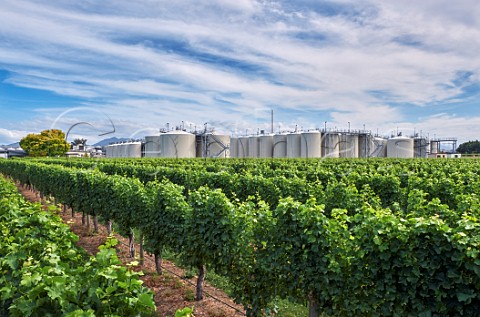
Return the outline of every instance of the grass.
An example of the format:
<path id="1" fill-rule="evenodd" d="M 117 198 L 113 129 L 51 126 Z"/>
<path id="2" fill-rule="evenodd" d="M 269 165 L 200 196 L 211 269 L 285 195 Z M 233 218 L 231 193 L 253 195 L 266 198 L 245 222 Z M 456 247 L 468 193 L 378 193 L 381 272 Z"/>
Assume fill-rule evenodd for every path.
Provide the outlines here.
<path id="1" fill-rule="evenodd" d="M 195 294 L 193 290 L 189 289 L 185 289 L 184 299 L 191 302 L 195 300 Z"/>
<path id="2" fill-rule="evenodd" d="M 226 293 L 231 296 L 232 293 L 230 285 L 228 282 L 227 278 L 223 277 L 224 276 L 219 275 L 212 271 L 207 271 L 206 278 L 206 279 L 209 283 L 211 285 L 219 289 L 220 289 Z"/>
<path id="3" fill-rule="evenodd" d="M 291 302 L 292 301 L 284 300 L 279 300 L 276 302 L 278 313 L 274 316 L 279 317 L 293 317 L 308 316 L 309 312 L 307 307 L 303 305 Z"/>

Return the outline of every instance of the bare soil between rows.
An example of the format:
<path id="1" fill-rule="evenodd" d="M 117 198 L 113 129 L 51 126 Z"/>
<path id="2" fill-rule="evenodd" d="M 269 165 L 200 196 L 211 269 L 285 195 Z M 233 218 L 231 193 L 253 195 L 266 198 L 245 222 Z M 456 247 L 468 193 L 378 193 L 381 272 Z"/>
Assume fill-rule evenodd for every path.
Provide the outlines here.
<path id="1" fill-rule="evenodd" d="M 197 317 L 230 317 L 245 316 L 244 310 L 242 306 L 234 303 L 232 299 L 222 291 L 206 283 L 204 287 L 204 301 L 193 301 L 195 289 L 196 277 L 189 279 L 183 278 L 184 274 L 184 270 L 176 266 L 170 261 L 163 260 L 164 273 L 161 275 L 156 274 L 154 256 L 146 253 L 144 259 L 143 265 L 135 269 L 144 273 L 141 279 L 146 287 L 150 288 L 154 293 L 154 298 L 157 308 L 157 315 L 163 317 L 174 316 L 177 309 L 181 309 L 185 307 L 194 307 L 194 315 Z M 99 224 L 98 233 L 94 233 L 93 228 L 93 222 L 91 222 L 90 228 L 82 224 L 82 217 L 81 213 L 76 213 L 72 218 L 72 213 L 69 208 L 67 211 L 58 213 L 63 220 L 79 238 L 77 245 L 85 249 L 88 254 L 93 255 L 97 253 L 100 245 L 104 244 L 108 235 L 105 225 Z M 125 264 L 135 260 L 129 257 L 128 246 L 128 239 L 116 234 L 114 235 L 120 242 L 117 247 L 117 254 L 121 261 Z M 18 190 L 28 201 L 40 203 L 44 204 L 44 209 L 48 209 L 46 203 L 42 201 L 39 195 L 17 184 Z M 139 245 L 136 243 L 136 254 L 139 254 Z"/>

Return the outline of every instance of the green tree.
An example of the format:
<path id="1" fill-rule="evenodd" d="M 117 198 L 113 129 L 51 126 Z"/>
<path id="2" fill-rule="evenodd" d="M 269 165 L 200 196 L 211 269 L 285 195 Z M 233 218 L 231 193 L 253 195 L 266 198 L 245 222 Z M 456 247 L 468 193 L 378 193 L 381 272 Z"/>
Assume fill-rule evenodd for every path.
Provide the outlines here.
<path id="1" fill-rule="evenodd" d="M 81 146 L 85 147 L 87 140 L 88 139 L 79 138 L 75 138 L 73 142 L 70 143 L 74 146 Z"/>
<path id="2" fill-rule="evenodd" d="M 457 152 L 460 153 L 465 154 L 480 153 L 480 141 L 476 140 L 477 141 L 470 141 L 460 144 L 461 145 L 457 148 Z"/>
<path id="3" fill-rule="evenodd" d="M 70 145 L 65 139 L 65 134 L 61 130 L 55 129 L 48 130 L 44 130 L 39 134 L 29 134 L 25 137 L 21 139 L 20 146 L 31 156 L 60 156 L 65 154 L 69 149 Z"/>

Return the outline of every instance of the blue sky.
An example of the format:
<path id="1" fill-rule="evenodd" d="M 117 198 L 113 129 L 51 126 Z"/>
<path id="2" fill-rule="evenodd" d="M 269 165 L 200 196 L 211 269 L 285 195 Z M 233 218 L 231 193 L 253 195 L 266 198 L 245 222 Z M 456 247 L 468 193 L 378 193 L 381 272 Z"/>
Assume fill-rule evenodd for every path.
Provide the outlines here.
<path id="1" fill-rule="evenodd" d="M 220 132 L 241 133 L 270 128 L 270 109 L 275 112 L 275 130 L 323 128 L 326 121 L 328 128 L 347 129 L 349 122 L 352 129 L 365 129 L 387 135 L 398 129 L 405 134 L 417 132 L 439 137 L 457 136 L 461 142 L 480 138 L 480 3 L 475 0 L 414 0 L 258 1 L 251 0 L 167 1 L 144 0 L 116 2 L 59 0 L 46 2 L 18 0 L 2 0 L 0 6 L 0 144 L 7 144 L 18 140 L 28 133 L 50 128 L 67 129 L 78 122 L 89 122 L 72 128 L 69 138 L 84 137 L 92 143 L 105 137 L 99 135 L 114 131 L 109 136 L 138 138 L 155 132 L 159 129 L 184 123 L 187 128 L 203 127 L 205 122 Z"/>

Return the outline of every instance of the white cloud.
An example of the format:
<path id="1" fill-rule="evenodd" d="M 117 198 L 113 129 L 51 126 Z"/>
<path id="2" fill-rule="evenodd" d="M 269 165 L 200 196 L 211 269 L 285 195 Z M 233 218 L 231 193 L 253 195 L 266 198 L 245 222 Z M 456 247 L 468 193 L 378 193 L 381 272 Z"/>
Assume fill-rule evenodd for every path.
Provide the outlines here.
<path id="1" fill-rule="evenodd" d="M 465 117 L 446 114 L 442 114 L 438 116 L 432 116 L 426 119 L 422 124 L 422 125 L 429 134 L 431 138 L 435 137 L 439 138 L 446 137 L 454 137 L 458 138 L 458 145 L 464 142 L 480 139 L 480 134 L 477 132 L 480 125 L 480 116 L 475 116 Z"/>
<path id="2" fill-rule="evenodd" d="M 5 145 L 13 143 L 20 141 L 20 139 L 24 137 L 28 134 L 33 132 L 31 132 L 22 130 L 8 129 L 0 128 L 0 138 L 1 142 L 0 144 L 5 144 Z"/>
<path id="3" fill-rule="evenodd" d="M 359 128 L 364 124 L 388 130 L 400 122 L 414 122 L 418 119 L 403 112 L 402 104 L 431 107 L 432 115 L 436 112 L 434 105 L 471 98 L 462 94 L 468 85 L 478 83 L 480 76 L 480 21 L 480 5 L 474 0 L 448 1 L 393 1 L 367 0 L 358 2 L 349 0 L 334 1 L 355 9 L 349 14 L 324 14 L 317 8 L 321 3 L 307 2 L 300 8 L 293 3 L 245 0 L 235 1 L 215 0 L 204 4 L 193 1 L 118 1 L 113 5 L 101 2 L 73 2 L 65 0 L 48 5 L 23 0 L 7 1 L 0 3 L 0 32 L 5 40 L 0 45 L 0 67 L 12 72 L 7 82 L 24 87 L 49 90 L 57 94 L 85 98 L 84 104 L 95 105 L 116 116 L 119 121 L 125 120 L 125 132 L 133 126 L 146 127 L 167 121 L 225 122 L 240 129 L 249 124 L 261 125 L 262 119 L 251 117 L 257 109 L 275 107 L 285 110 L 329 112 L 329 120 L 339 125 L 354 122 Z M 441 118 L 447 124 L 458 121 L 469 125 L 453 112 Z M 458 83 L 458 74 L 463 71 L 471 72 L 471 79 Z M 313 119 L 304 125 L 317 125 Z"/>

